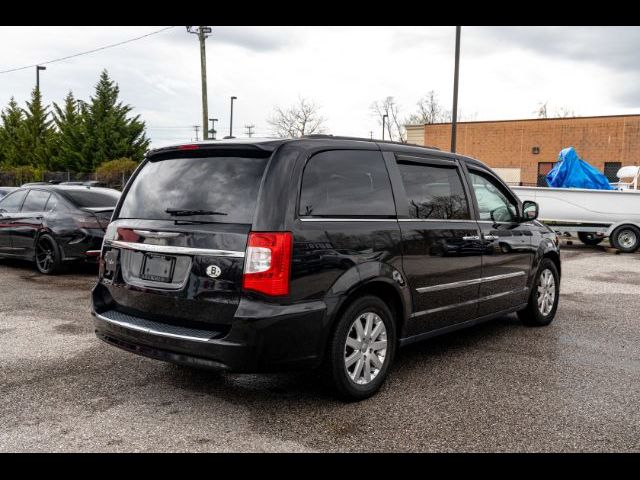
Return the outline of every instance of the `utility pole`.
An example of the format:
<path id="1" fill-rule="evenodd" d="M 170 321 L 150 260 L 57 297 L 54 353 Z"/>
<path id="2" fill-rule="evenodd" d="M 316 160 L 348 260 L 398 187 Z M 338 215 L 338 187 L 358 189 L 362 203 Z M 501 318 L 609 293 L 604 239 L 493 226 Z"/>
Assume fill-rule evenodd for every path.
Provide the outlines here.
<path id="1" fill-rule="evenodd" d="M 233 124 L 233 112 L 234 100 L 238 99 L 237 98 L 236 96 L 231 96 L 230 99 L 231 104 L 230 111 L 230 125 L 229 138 L 233 138 L 232 132 Z"/>
<path id="2" fill-rule="evenodd" d="M 193 127 L 195 130 L 196 140 L 194 141 L 199 141 L 198 135 L 200 127 L 199 125 L 194 125 Z"/>
<path id="3" fill-rule="evenodd" d="M 459 67 L 460 45 L 461 26 L 456 26 L 455 60 L 454 75 L 453 101 L 452 114 L 452 122 L 451 145 L 451 152 L 456 153 L 457 118 L 458 102 L 458 85 Z"/>
<path id="4" fill-rule="evenodd" d="M 373 131 L 370 131 L 370 137 L 373 141 Z"/>
<path id="5" fill-rule="evenodd" d="M 212 135 L 212 139 L 215 140 L 216 140 L 216 133 L 217 133 L 215 129 L 215 122 L 219 120 L 216 118 L 211 118 L 209 119 L 211 122 L 211 128 L 210 132 Z"/>
<path id="6" fill-rule="evenodd" d="M 186 28 L 189 34 L 190 33 L 198 35 L 199 42 L 200 46 L 201 64 L 202 99 L 202 120 L 203 138 L 204 140 L 208 139 L 207 121 L 208 117 L 207 83 L 206 72 L 206 56 L 205 41 L 206 39 L 212 31 L 212 27 L 208 26 L 187 26 Z"/>
<path id="7" fill-rule="evenodd" d="M 247 134 L 249 138 L 251 138 L 253 134 L 253 130 L 255 127 L 254 123 L 249 125 L 245 125 L 246 133 Z"/>
<path id="8" fill-rule="evenodd" d="M 36 66 L 36 87 L 38 91 L 40 90 L 39 83 L 39 74 L 41 70 L 46 70 L 46 67 L 42 66 Z"/>

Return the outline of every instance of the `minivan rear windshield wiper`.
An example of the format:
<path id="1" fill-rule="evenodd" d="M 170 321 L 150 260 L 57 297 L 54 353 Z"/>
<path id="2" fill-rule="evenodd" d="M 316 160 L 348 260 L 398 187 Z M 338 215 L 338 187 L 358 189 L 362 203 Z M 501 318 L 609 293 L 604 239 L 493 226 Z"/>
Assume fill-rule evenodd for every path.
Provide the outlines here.
<path id="1" fill-rule="evenodd" d="M 221 212 L 202 210 L 177 209 L 169 208 L 164 211 L 173 216 L 184 216 L 207 215 L 228 215 L 227 213 Z"/>

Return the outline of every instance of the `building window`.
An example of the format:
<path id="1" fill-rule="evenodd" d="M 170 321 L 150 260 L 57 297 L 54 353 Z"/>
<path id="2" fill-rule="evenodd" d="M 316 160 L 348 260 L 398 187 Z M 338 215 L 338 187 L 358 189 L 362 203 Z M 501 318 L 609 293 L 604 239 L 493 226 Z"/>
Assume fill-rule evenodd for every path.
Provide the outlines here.
<path id="1" fill-rule="evenodd" d="M 618 171 L 622 166 L 622 162 L 605 162 L 604 167 L 604 174 L 609 182 L 618 182 L 619 180 L 616 175 Z"/>
<path id="2" fill-rule="evenodd" d="M 552 169 L 554 165 L 554 162 L 538 162 L 537 187 L 547 187 L 548 185 L 546 180 L 546 176 Z"/>

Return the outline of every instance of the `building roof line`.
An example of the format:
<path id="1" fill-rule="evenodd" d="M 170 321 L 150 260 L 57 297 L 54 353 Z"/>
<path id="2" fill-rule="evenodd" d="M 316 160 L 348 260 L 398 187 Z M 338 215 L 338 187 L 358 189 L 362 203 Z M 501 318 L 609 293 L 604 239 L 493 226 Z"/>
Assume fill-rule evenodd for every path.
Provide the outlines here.
<path id="1" fill-rule="evenodd" d="M 640 114 L 621 114 L 619 115 L 587 116 L 562 117 L 544 118 L 507 119 L 505 120 L 489 120 L 467 121 L 457 121 L 458 125 L 463 124 L 490 123 L 526 122 L 537 121 L 535 122 L 548 121 L 576 120 L 589 119 L 598 119 L 621 118 L 635 117 L 640 119 Z M 442 123 L 422 124 L 408 124 L 404 127 L 422 127 L 434 125 L 451 125 L 451 122 L 440 122 Z"/>

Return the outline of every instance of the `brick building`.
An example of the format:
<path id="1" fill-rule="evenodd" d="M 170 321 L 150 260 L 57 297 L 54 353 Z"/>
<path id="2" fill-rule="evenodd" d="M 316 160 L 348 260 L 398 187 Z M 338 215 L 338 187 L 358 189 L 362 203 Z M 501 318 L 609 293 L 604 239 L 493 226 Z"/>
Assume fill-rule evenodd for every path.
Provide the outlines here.
<path id="1" fill-rule="evenodd" d="M 529 185 L 546 185 L 544 177 L 556 160 L 561 149 L 573 146 L 581 158 L 605 173 L 611 181 L 617 181 L 615 174 L 622 165 L 640 165 L 640 115 L 620 115 L 613 116 L 487 121 L 459 122 L 457 136 L 457 152 L 478 159 L 495 169 L 509 183 Z M 408 143 L 434 146 L 446 151 L 450 151 L 451 123 L 406 126 Z"/>

